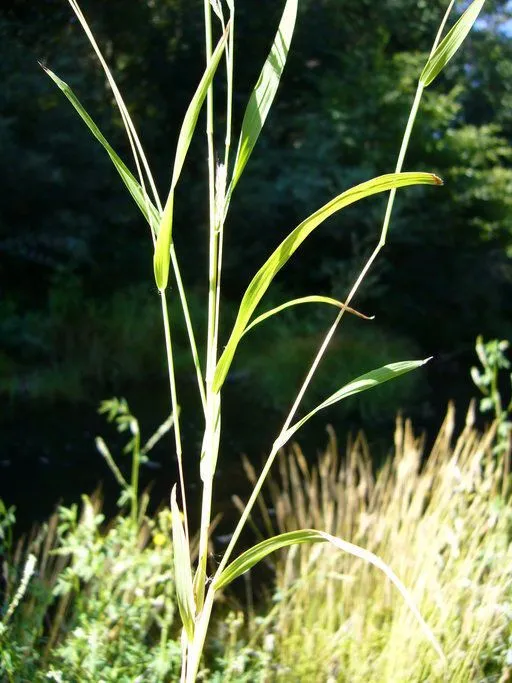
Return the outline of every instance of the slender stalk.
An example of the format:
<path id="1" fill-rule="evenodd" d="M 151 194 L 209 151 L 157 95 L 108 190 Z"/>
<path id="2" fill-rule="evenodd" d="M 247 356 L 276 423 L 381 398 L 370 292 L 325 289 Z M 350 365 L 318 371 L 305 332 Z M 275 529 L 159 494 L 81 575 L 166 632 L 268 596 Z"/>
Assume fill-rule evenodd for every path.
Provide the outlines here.
<path id="1" fill-rule="evenodd" d="M 190 347 L 195 367 L 198 386 L 204 414 L 206 414 L 206 399 L 205 390 L 200 361 L 194 332 L 190 315 L 188 304 L 175 249 L 173 242 L 170 251 L 171 261 L 179 295 L 189 340 Z"/>
<path id="2" fill-rule="evenodd" d="M 138 489 L 139 481 L 140 459 L 140 434 L 139 425 L 135 422 L 134 444 L 132 458 L 131 485 L 132 500 L 131 503 L 131 515 L 134 528 L 136 527 L 138 520 Z"/>
<path id="3" fill-rule="evenodd" d="M 202 610 L 196 622 L 194 634 L 194 640 L 188 650 L 187 655 L 185 683 L 195 683 L 209 623 L 213 606 L 215 592 L 210 588 L 207 593 Z"/>
<path id="4" fill-rule="evenodd" d="M 168 312 L 166 296 L 165 292 L 161 292 L 161 299 L 163 323 L 165 336 L 168 370 L 170 385 L 172 411 L 174 416 L 174 429 L 176 452 L 177 457 L 184 518 L 184 527 L 187 540 L 189 539 L 189 533 L 187 509 L 185 491 L 185 483 L 182 456 L 182 447 L 179 414 L 173 355 L 169 316 Z"/>
<path id="5" fill-rule="evenodd" d="M 150 186 L 156 206 L 161 213 L 162 207 L 153 177 L 142 146 L 123 99 L 107 64 L 88 24 L 76 0 L 68 0 L 71 6 L 81 24 L 83 29 L 97 56 L 103 69 L 113 93 L 121 115 L 133 154 L 142 188 L 145 196 L 147 196 L 142 168 L 143 168 Z M 151 225 L 151 230 L 153 241 L 155 236 L 155 227 Z"/>
<path id="6" fill-rule="evenodd" d="M 231 28 L 229 36 L 228 43 L 226 50 L 226 66 L 227 82 L 226 105 L 226 127 L 225 146 L 224 165 L 227 171 L 229 167 L 229 160 L 231 147 L 232 131 L 233 88 L 234 68 L 234 46 L 235 16 L 234 5 L 230 10 L 230 22 Z M 223 30 L 225 30 L 224 22 L 223 24 Z"/>
<path id="7" fill-rule="evenodd" d="M 223 258 L 224 224 L 226 216 L 226 190 L 225 186 L 229 165 L 232 135 L 233 84 L 234 66 L 234 44 L 235 22 L 235 5 L 230 3 L 230 16 L 229 23 L 231 27 L 228 42 L 226 49 L 226 75 L 227 79 L 226 102 L 226 126 L 225 141 L 224 162 L 222 176 L 217 178 L 218 184 L 216 198 L 217 204 L 216 209 L 216 213 L 219 230 L 219 238 L 217 272 L 216 311 L 216 318 L 218 323 L 220 320 L 220 296 L 222 265 Z M 226 30 L 225 23 L 222 19 L 222 30 Z"/>
<path id="8" fill-rule="evenodd" d="M 208 328 L 207 333 L 206 390 L 206 410 L 205 431 L 201 456 L 201 476 L 203 483 L 199 545 L 198 565 L 194 582 L 196 605 L 199 612 L 202 608 L 204 599 L 204 589 L 206 578 L 209 532 L 213 491 L 213 471 L 218 451 L 220 420 L 220 397 L 211 390 L 217 357 L 218 322 L 217 317 L 217 286 L 219 243 L 219 232 L 216 224 L 215 195 L 215 162 L 213 112 L 213 90 L 210 85 L 207 95 L 207 119 L 206 130 L 208 149 L 209 209 L 209 231 L 210 235 L 209 250 Z M 208 64 L 212 53 L 212 27 L 211 6 L 209 0 L 204 1 L 206 59 Z"/>

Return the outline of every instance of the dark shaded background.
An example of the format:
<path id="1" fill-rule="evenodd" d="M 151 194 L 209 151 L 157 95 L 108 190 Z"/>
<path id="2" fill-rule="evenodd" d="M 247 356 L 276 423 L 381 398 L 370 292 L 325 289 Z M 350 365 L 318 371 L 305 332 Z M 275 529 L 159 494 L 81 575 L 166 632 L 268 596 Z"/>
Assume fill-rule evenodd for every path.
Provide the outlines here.
<path id="1" fill-rule="evenodd" d="M 125 136 L 110 93 L 88 45 L 65 0 L 3 2 L 0 12 L 0 155 L 2 186 L 0 205 L 0 373 L 1 411 L 0 496 L 17 506 L 21 526 L 46 515 L 58 499 L 68 501 L 105 479 L 108 496 L 115 498 L 107 469 L 94 449 L 93 437 L 101 431 L 117 444 L 118 438 L 95 413 L 100 399 L 124 394 L 148 434 L 165 416 L 169 407 L 158 299 L 152 276 L 152 249 L 148 231 L 104 153 L 38 64 L 41 60 L 71 85 L 114 147 L 129 161 Z M 444 188 L 414 188 L 399 192 L 388 246 L 357 297 L 356 307 L 377 317 L 374 323 L 347 320 L 309 393 L 309 407 L 354 375 L 387 362 L 434 355 L 429 368 L 344 405 L 320 418 L 303 437 L 313 454 L 324 442 L 323 424 L 330 419 L 341 436 L 360 425 L 369 431 L 377 454 L 389 441 L 390 425 L 399 407 L 433 432 L 450 398 L 456 399 L 462 410 L 474 392 L 469 376 L 476 336 L 511 338 L 512 302 L 512 44 L 507 32 L 508 2 L 487 0 L 485 14 L 465 46 L 425 95 L 404 169 L 436 171 L 445 181 Z M 392 170 L 418 78 L 447 2 L 438 0 L 302 0 L 294 43 L 275 106 L 232 204 L 226 232 L 224 284 L 225 337 L 244 286 L 276 244 L 304 217 L 352 184 Z M 164 195 L 179 127 L 203 67 L 202 2 L 186 0 L 92 0 L 81 4 L 111 65 L 140 133 Z M 235 479 L 243 481 L 238 456 L 244 450 L 257 459 L 277 427 L 333 314 L 330 310 L 303 307 L 261 327 L 242 346 L 227 387 L 223 458 L 217 492 L 226 501 Z M 304 246 L 278 279 L 265 308 L 294 296 L 321 293 L 343 298 L 378 236 L 385 199 L 362 202 L 327 221 Z M 204 139 L 195 139 L 177 195 L 175 238 L 199 336 L 205 325 L 207 219 Z M 245 104 L 272 41 L 283 3 L 275 0 L 245 0 L 237 6 L 235 132 L 239 127 Z M 188 462 L 193 471 L 202 429 L 184 330 L 177 308 L 177 359 Z M 165 440 L 144 480 L 156 479 L 156 498 L 165 494 L 173 477 L 172 440 Z M 223 136 L 222 82 L 219 78 L 216 117 L 220 144 Z"/>

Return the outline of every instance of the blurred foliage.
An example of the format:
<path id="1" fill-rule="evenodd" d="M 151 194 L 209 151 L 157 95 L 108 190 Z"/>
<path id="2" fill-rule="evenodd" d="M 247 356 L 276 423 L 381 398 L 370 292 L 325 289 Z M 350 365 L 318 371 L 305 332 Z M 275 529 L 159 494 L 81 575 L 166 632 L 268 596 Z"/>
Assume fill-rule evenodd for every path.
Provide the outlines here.
<path id="1" fill-rule="evenodd" d="M 512 439 L 512 422 L 510 418 L 512 411 L 512 372 L 509 372 L 511 364 L 507 356 L 510 345 L 507 340 L 492 340 L 485 342 L 480 335 L 476 342 L 476 352 L 481 367 L 472 366 L 471 371 L 471 378 L 483 396 L 480 401 L 480 410 L 483 414 L 491 413 L 497 424 L 497 434 L 495 452 L 500 459 L 505 459 L 506 465 L 510 466 L 509 460 L 512 455 L 511 449 Z"/>

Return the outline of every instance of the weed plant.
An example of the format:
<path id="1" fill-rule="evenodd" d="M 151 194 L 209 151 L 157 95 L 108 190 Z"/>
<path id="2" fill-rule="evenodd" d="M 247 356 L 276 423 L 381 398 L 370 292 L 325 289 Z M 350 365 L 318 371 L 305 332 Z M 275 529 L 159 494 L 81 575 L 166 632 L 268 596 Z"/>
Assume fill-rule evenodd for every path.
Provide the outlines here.
<path id="1" fill-rule="evenodd" d="M 80 513 L 77 505 L 59 509 L 45 526 L 15 548 L 6 543 L 13 520 L 13 511 L 0 508 L 0 523 L 6 554 L 6 581 L 3 618 L 0 624 L 0 679 L 8 681 L 102 681 L 130 683 L 139 679 L 153 683 L 177 678 L 180 666 L 180 649 L 177 624 L 170 509 L 164 509 L 152 520 L 146 516 L 147 494 L 138 495 L 139 468 L 155 444 L 172 427 L 172 419 L 167 420 L 145 444 L 141 445 L 138 423 L 123 400 L 112 399 L 103 403 L 101 409 L 129 438 L 124 451 L 131 456 L 130 477 L 126 480 L 104 441 L 98 437 L 97 445 L 121 487 L 118 515 L 107 527 L 101 509 L 101 495 L 83 496 Z"/>
<path id="2" fill-rule="evenodd" d="M 508 341 L 495 339 L 484 343 L 483 337 L 479 336 L 476 343 L 476 351 L 481 367 L 471 367 L 471 376 L 475 384 L 483 395 L 479 403 L 480 411 L 484 414 L 491 413 L 498 424 L 497 431 L 497 443 L 495 449 L 495 454 L 499 460 L 504 460 L 504 465 L 506 475 L 510 472 L 510 461 L 512 445 L 512 423 L 511 419 L 512 407 L 512 372 L 508 372 L 511 366 L 506 354 L 510 346 Z M 507 386 L 505 390 L 509 398 L 508 402 L 502 398 L 503 394 L 500 382 L 506 377 Z"/>
<path id="3" fill-rule="evenodd" d="M 179 474 L 180 505 L 176 486 L 172 489 L 171 502 L 176 598 L 182 623 L 181 682 L 190 683 L 196 680 L 215 600 L 221 590 L 271 553 L 289 545 L 326 542 L 381 569 L 396 586 L 441 660 L 445 659 L 441 647 L 417 609 L 406 588 L 391 568 L 372 552 L 322 530 L 308 528 L 279 534 L 232 558 L 240 536 L 278 452 L 306 422 L 324 408 L 420 367 L 425 360 L 405 361 L 385 365 L 360 376 L 335 391 L 300 418 L 296 417 L 304 396 L 326 350 L 346 312 L 365 318 L 349 305 L 386 242 L 396 188 L 420 184 L 441 185 L 441 180 L 431 173 L 401 172 L 411 132 L 424 89 L 430 85 L 462 44 L 484 4 L 484 0 L 474 0 L 446 36 L 441 39 L 453 2 L 449 5 L 419 81 L 394 172 L 372 179 L 346 190 L 306 218 L 285 238 L 253 277 L 241 301 L 234 325 L 224 346 L 220 347 L 222 262 L 226 222 L 230 203 L 272 105 L 292 41 L 297 12 L 298 0 L 286 0 L 275 40 L 245 110 L 236 149 L 232 148 L 233 124 L 235 0 L 204 0 L 206 68 L 185 115 L 172 168 L 170 188 L 165 201 L 160 198 L 141 143 L 117 85 L 76 0 L 69 1 L 102 66 L 117 103 L 130 142 L 138 179 L 132 174 L 107 141 L 67 84 L 46 68 L 47 73 L 67 97 L 89 129 L 105 149 L 134 200 L 149 224 L 154 250 L 154 276 L 161 303 Z M 335 320 L 321 343 L 267 459 L 229 543 L 211 577 L 208 562 L 211 534 L 213 488 L 221 440 L 221 392 L 239 346 L 253 327 L 288 307 L 308 303 L 324 304 L 339 309 Z M 293 300 L 256 315 L 257 310 L 275 277 L 309 235 L 334 213 L 368 196 L 390 191 L 389 200 L 378 244 L 343 302 L 316 295 Z M 208 150 L 208 211 L 209 219 L 208 314 L 204 359 L 200 358 L 173 239 L 174 202 L 180 177 L 203 103 L 206 103 L 206 138 Z M 173 295 L 179 298 L 188 335 L 204 417 L 204 435 L 200 451 L 196 454 L 202 485 L 197 563 L 192 561 L 192 533 L 189 527 L 187 488 L 184 476 L 183 454 L 193 458 L 190 444 L 182 444 L 178 394 L 175 378 L 174 323 L 166 300 L 170 282 L 174 284 Z M 213 116 L 214 76 L 223 62 L 227 95 L 222 130 Z"/>

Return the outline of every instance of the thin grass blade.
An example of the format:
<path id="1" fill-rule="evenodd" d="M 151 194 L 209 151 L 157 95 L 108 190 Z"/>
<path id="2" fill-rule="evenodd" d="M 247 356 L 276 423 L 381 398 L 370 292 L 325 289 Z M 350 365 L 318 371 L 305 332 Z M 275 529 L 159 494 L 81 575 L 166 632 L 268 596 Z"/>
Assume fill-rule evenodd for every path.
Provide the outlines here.
<path id="1" fill-rule="evenodd" d="M 244 116 L 229 193 L 230 195 L 240 178 L 263 127 L 275 97 L 284 68 L 294 31 L 297 13 L 298 0 L 287 0 L 273 45 L 249 100 Z"/>
<path id="2" fill-rule="evenodd" d="M 337 196 L 306 219 L 290 233 L 288 237 L 284 240 L 255 275 L 244 294 L 232 332 L 224 351 L 218 362 L 213 383 L 213 391 L 219 391 L 224 381 L 234 356 L 237 347 L 255 309 L 276 275 L 287 262 L 302 243 L 315 229 L 329 217 L 345 207 L 366 197 L 395 188 L 421 184 L 439 185 L 443 183 L 436 175 L 429 173 L 412 173 L 387 174 L 362 183 Z"/>
<path id="3" fill-rule="evenodd" d="M 172 527 L 174 562 L 175 572 L 176 594 L 181 619 L 189 641 L 193 640 L 194 631 L 195 605 L 193 591 L 192 571 L 190 560 L 190 553 L 184 530 L 180 511 L 177 504 L 176 497 L 176 486 L 172 488 L 171 499 Z"/>
<path id="4" fill-rule="evenodd" d="M 473 26 L 486 0 L 474 0 L 466 10 L 441 42 L 428 61 L 420 77 L 420 81 L 425 87 L 431 84 L 460 47 Z"/>
<path id="5" fill-rule="evenodd" d="M 120 158 L 104 136 L 92 118 L 87 112 L 69 85 L 49 69 L 41 64 L 42 67 L 46 73 L 60 89 L 85 123 L 94 137 L 97 139 L 106 151 L 133 199 L 150 225 L 158 226 L 160 219 L 158 212 L 154 205 L 147 196 L 145 196 L 140 184 L 131 172 Z M 148 216 L 148 205 L 151 216 Z"/>
<path id="6" fill-rule="evenodd" d="M 245 334 L 254 327 L 270 317 L 277 314 L 286 309 L 294 306 L 309 303 L 324 303 L 342 309 L 346 305 L 342 302 L 333 298 L 319 295 L 312 295 L 288 301 L 262 314 L 253 320 L 246 328 L 243 334 Z M 368 316 L 348 306 L 344 309 L 349 313 L 366 320 L 372 320 L 375 316 Z"/>
<path id="7" fill-rule="evenodd" d="M 174 194 L 195 129 L 200 111 L 212 81 L 225 48 L 227 38 L 230 29 L 228 25 L 216 48 L 192 99 L 185 115 L 178 139 L 170 191 L 164 208 L 154 254 L 154 270 L 157 287 L 161 292 L 167 288 L 170 262 L 170 248 L 172 235 Z"/>
<path id="8" fill-rule="evenodd" d="M 213 586 L 215 590 L 221 589 L 243 574 L 271 553 L 286 547 L 299 544 L 328 542 L 342 551 L 357 557 L 381 570 L 398 590 L 418 621 L 425 635 L 444 662 L 445 657 L 441 647 L 431 630 L 421 615 L 410 593 L 402 582 L 389 566 L 381 559 L 373 553 L 347 541 L 324 532 L 312 529 L 303 529 L 281 534 L 258 544 L 243 553 L 223 570 L 222 574 L 214 580 Z"/>
<path id="9" fill-rule="evenodd" d="M 366 391 L 418 368 L 429 362 L 430 358 L 422 360 L 404 361 L 385 365 L 358 377 L 338 390 L 280 435 L 276 445 L 282 447 L 293 435 L 298 430 L 312 417 L 320 411 L 338 402 L 356 394 Z"/>

